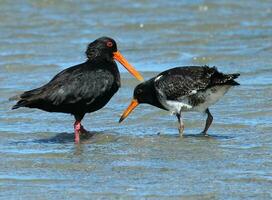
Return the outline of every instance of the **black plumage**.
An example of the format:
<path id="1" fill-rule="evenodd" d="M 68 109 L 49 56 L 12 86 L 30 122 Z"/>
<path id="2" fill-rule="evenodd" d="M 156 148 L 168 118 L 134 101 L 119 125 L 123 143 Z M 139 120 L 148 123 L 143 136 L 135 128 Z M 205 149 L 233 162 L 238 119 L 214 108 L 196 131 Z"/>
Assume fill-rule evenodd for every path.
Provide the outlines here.
<path id="1" fill-rule="evenodd" d="M 233 86 L 240 85 L 235 80 L 240 74 L 225 74 L 218 71 L 216 67 L 200 66 L 186 66 L 184 67 L 178 67 L 167 70 L 148 80 L 138 85 L 134 91 L 134 99 L 126 111 L 125 111 L 120 119 L 120 123 L 139 103 L 146 103 L 171 112 L 176 115 L 180 124 L 180 133 L 183 132 L 184 127 L 181 115 L 182 112 L 192 111 L 205 112 L 209 115 L 206 121 L 206 126 L 202 133 L 206 134 L 213 118 L 209 110 L 209 106 L 215 103 Z"/>
<path id="2" fill-rule="evenodd" d="M 191 66 L 187 67 L 179 67 L 170 69 L 159 74 L 157 77 L 161 77 L 156 81 L 154 83 L 156 88 L 163 91 L 167 99 L 172 100 L 177 100 L 180 98 L 191 94 L 193 90 L 205 90 L 214 86 L 219 85 L 225 84 L 236 85 L 240 85 L 236 82 L 232 80 L 236 78 L 240 75 L 238 74 L 224 74 L 219 72 L 215 67 L 211 68 L 207 66 L 202 67 L 200 66 Z"/>
<path id="3" fill-rule="evenodd" d="M 83 117 L 85 113 L 94 112 L 104 106 L 117 91 L 120 86 L 120 77 L 119 72 L 115 63 L 108 63 L 88 61 L 87 62 L 74 66 L 63 71 L 56 75 L 50 82 L 39 88 L 25 92 L 20 97 L 20 101 L 12 108 L 14 109 L 21 107 L 38 108 L 50 112 L 58 112 L 69 113 L 79 117 L 79 115 Z M 108 68 L 104 68 L 105 64 Z"/>
<path id="4" fill-rule="evenodd" d="M 138 72 L 130 66 L 117 49 L 117 45 L 113 39 L 106 37 L 102 37 L 89 44 L 86 54 L 88 58 L 86 62 L 66 69 L 58 74 L 49 82 L 43 86 L 33 90 L 27 91 L 20 95 L 20 100 L 11 108 L 14 109 L 21 107 L 37 108 L 49 112 L 57 112 L 68 113 L 74 115 L 76 120 L 75 125 L 76 142 L 79 142 L 79 132 L 86 132 L 80 122 L 86 113 L 94 112 L 105 106 L 111 98 L 118 90 L 120 86 L 120 74 L 116 64 L 114 58 L 120 62 L 137 78 L 141 80 L 142 78 Z"/>

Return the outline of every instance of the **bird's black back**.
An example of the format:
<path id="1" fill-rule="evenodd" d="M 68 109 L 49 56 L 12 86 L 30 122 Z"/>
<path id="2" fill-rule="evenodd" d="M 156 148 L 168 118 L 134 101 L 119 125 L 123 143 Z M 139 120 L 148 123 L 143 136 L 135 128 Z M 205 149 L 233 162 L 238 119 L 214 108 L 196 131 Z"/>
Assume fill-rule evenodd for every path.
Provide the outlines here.
<path id="1" fill-rule="evenodd" d="M 218 71 L 216 67 L 200 66 L 187 66 L 183 67 L 178 67 L 167 70 L 159 74 L 154 81 L 155 87 L 158 92 L 162 92 L 168 100 L 175 100 L 184 96 L 190 95 L 193 91 L 205 90 L 214 86 L 219 85 L 238 85 L 240 84 L 233 80 L 239 76 L 239 74 L 224 74 Z"/>
<path id="2" fill-rule="evenodd" d="M 83 115 L 88 112 L 93 112 L 103 107 L 117 91 L 120 86 L 120 75 L 116 63 L 103 60 L 88 60 L 87 62 L 74 66 L 64 70 L 55 76 L 50 82 L 39 88 L 25 92 L 19 97 L 21 98 L 13 108 L 24 107 L 37 108 L 51 112 L 59 112 L 70 113 L 76 115 Z"/>

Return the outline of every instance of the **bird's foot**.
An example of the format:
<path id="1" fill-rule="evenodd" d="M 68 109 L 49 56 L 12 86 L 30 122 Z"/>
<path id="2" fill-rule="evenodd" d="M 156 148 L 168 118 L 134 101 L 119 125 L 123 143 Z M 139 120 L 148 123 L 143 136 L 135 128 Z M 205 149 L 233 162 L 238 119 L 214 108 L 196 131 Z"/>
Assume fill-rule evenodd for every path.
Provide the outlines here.
<path id="1" fill-rule="evenodd" d="M 80 131 L 80 133 L 85 135 L 86 134 L 90 133 L 85 129 L 84 128 L 81 124 Z"/>
<path id="2" fill-rule="evenodd" d="M 183 136 L 184 126 L 185 125 L 180 125 L 179 128 L 179 135 L 182 137 Z"/>
<path id="3" fill-rule="evenodd" d="M 200 134 L 204 136 L 208 136 L 207 132 L 206 131 L 202 131 Z"/>
<path id="4" fill-rule="evenodd" d="M 80 136 L 85 139 L 86 139 L 90 137 L 90 132 L 83 128 L 85 127 L 81 126 L 80 131 Z"/>

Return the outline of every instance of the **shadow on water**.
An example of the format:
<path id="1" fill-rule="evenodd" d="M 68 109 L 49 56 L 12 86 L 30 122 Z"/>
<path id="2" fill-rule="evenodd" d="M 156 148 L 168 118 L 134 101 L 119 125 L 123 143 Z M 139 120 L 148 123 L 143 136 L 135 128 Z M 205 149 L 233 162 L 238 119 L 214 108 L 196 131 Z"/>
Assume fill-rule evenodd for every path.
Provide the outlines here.
<path id="1" fill-rule="evenodd" d="M 80 140 L 81 138 L 80 144 L 89 143 L 105 143 L 114 141 L 118 140 L 119 137 L 112 133 L 108 133 L 97 131 L 89 131 L 89 132 L 83 135 L 82 134 Z M 22 141 L 12 142 L 14 144 L 35 143 L 46 143 L 51 144 L 49 143 L 55 144 L 60 143 L 58 144 L 74 143 L 74 133 L 70 133 L 64 132 L 63 133 L 59 133 L 52 137 L 47 138 L 30 140 L 26 141 Z"/>
<path id="2" fill-rule="evenodd" d="M 62 132 L 64 133 L 60 133 L 54 136 L 49 138 L 39 139 L 33 141 L 31 142 L 40 143 L 69 143 L 74 142 L 74 133 L 70 133 Z M 81 139 L 81 143 L 86 141 L 90 139 L 96 135 L 97 134 L 102 134 L 98 132 L 89 132 L 81 136 L 80 139 Z"/>
<path id="3" fill-rule="evenodd" d="M 132 135 L 121 135 L 117 133 L 101 131 L 89 131 L 89 132 L 83 135 L 81 135 L 81 139 L 80 144 L 92 144 L 90 143 L 100 144 L 112 142 L 115 142 L 121 139 L 124 140 L 128 140 L 128 138 L 134 138 L 138 136 Z M 141 138 L 156 138 L 181 140 L 186 139 L 191 139 L 212 140 L 226 140 L 235 138 L 233 136 L 219 135 L 214 135 L 192 134 L 183 134 L 185 135 L 181 136 L 178 134 L 164 134 L 158 133 L 156 134 L 148 134 L 140 136 L 138 137 Z M 51 144 L 65 144 L 74 143 L 74 133 L 72 133 L 62 132 L 48 138 L 37 139 L 24 141 L 20 141 L 12 142 L 12 144 L 26 144 L 30 143 Z"/>
<path id="4" fill-rule="evenodd" d="M 183 139 L 192 138 L 196 138 L 210 140 L 218 139 L 221 140 L 233 139 L 234 137 L 234 136 L 218 135 L 203 135 L 202 133 L 198 134 L 185 134 L 181 136 L 178 134 L 173 134 L 169 135 L 163 134 L 158 133 L 157 135 L 164 138 L 178 138 Z"/>
<path id="5" fill-rule="evenodd" d="M 101 132 L 103 131 L 97 132 L 99 131 L 89 131 L 87 134 L 81 135 L 81 144 L 88 143 L 100 143 L 117 141 L 118 139 L 126 137 L 127 136 L 122 135 L 122 136 L 115 133 Z M 185 139 L 194 138 L 208 140 L 224 140 L 231 139 L 235 138 L 233 136 L 219 135 L 213 135 L 193 134 L 183 134 L 185 135 L 181 136 L 178 134 L 158 134 L 156 135 L 148 134 L 140 137 L 147 137 L 156 138 L 156 136 L 158 136 L 162 138 L 170 138 Z M 60 133 L 50 138 L 35 140 L 31 142 L 44 143 L 73 143 L 74 141 L 74 133 Z M 136 136 L 130 135 L 134 138 Z"/>
<path id="6" fill-rule="evenodd" d="M 233 136 L 219 135 L 211 135 L 195 134 L 188 134 L 181 137 L 188 138 L 192 137 L 196 138 L 211 139 L 231 139 L 235 138 Z"/>

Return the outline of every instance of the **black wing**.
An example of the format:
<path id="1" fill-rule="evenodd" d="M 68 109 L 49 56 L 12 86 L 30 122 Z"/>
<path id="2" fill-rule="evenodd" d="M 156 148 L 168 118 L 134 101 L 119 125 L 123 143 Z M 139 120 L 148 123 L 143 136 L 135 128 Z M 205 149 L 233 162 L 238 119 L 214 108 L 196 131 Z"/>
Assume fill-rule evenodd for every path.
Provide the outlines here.
<path id="1" fill-rule="evenodd" d="M 231 81 L 235 82 L 237 84 L 233 79 L 238 77 L 240 74 L 234 74 L 226 75 L 217 71 L 216 67 L 211 68 L 207 66 L 202 67 L 200 66 L 189 66 L 187 67 L 179 67 L 168 70 L 163 72 L 156 77 L 154 84 L 157 91 L 158 95 L 166 97 L 166 99 L 171 100 L 178 100 L 190 95 L 194 94 L 200 90 L 204 90 L 208 88 L 216 85 L 225 84 Z"/>
<path id="2" fill-rule="evenodd" d="M 73 104 L 80 103 L 90 104 L 99 96 L 104 93 L 108 90 L 110 90 L 114 81 L 114 77 L 111 72 L 101 68 L 91 68 L 87 66 L 83 64 L 69 68 L 61 72 L 54 77 L 50 82 L 43 86 L 39 88 L 26 92 L 21 95 L 21 100 L 12 108 L 14 109 L 22 106 L 31 107 L 38 107 L 36 108 L 47 106 L 43 104 L 46 104 L 49 106 L 57 106 Z"/>
<path id="3" fill-rule="evenodd" d="M 91 104 L 95 99 L 106 92 L 111 89 L 114 79 L 113 75 L 108 71 L 100 69 L 94 70 L 83 73 L 78 73 L 73 76 L 69 76 L 66 80 L 67 84 L 62 84 L 62 81 L 55 84 L 50 91 L 46 96 L 54 105 L 69 104 L 73 104 L 84 101 L 87 104 Z"/>

